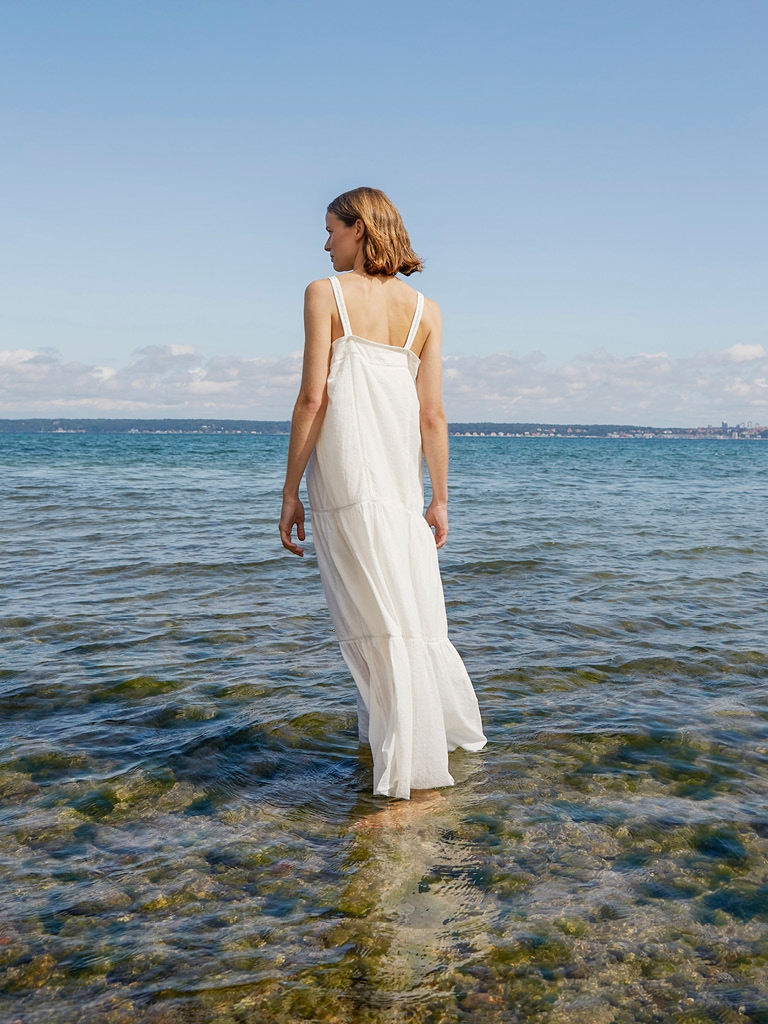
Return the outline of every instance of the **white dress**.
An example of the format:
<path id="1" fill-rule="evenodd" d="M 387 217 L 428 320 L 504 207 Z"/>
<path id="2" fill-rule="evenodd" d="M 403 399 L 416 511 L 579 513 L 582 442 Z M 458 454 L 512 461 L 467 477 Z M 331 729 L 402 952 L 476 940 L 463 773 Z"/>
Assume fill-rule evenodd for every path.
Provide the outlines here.
<path id="1" fill-rule="evenodd" d="M 459 747 L 476 752 L 486 744 L 475 692 L 460 656 L 448 639 L 445 607 L 434 536 L 424 517 L 423 464 L 416 379 L 420 362 L 411 349 L 423 311 L 423 297 L 420 292 L 407 340 L 403 348 L 370 341 L 352 334 L 339 279 L 330 277 L 344 333 L 332 346 L 326 414 L 307 474 L 313 536 L 324 590 L 343 656 L 357 684 L 359 739 L 370 744 L 373 757 L 375 794 L 408 799 L 410 790 L 450 786 L 455 782 L 448 770 L 448 751 Z"/>

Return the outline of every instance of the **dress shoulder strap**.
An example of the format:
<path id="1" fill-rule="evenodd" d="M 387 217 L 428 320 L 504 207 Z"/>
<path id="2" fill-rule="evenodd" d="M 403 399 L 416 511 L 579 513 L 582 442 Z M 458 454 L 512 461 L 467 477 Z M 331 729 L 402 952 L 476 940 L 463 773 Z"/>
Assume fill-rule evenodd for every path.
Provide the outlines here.
<path id="1" fill-rule="evenodd" d="M 344 332 L 344 336 L 348 336 L 352 334 L 351 327 L 345 303 L 342 289 L 339 281 L 337 277 L 329 277 L 334 293 L 339 314 Z"/>
<path id="2" fill-rule="evenodd" d="M 414 342 L 420 323 L 422 317 L 424 305 L 424 297 L 422 293 L 417 292 L 417 302 L 416 307 L 404 349 L 409 350 Z"/>

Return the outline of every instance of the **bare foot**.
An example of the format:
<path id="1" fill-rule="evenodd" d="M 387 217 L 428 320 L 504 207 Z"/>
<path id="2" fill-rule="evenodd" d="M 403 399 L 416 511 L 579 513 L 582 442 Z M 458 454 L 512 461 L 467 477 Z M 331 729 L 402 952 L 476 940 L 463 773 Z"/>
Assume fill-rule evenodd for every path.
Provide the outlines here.
<path id="1" fill-rule="evenodd" d="M 358 831 L 369 831 L 386 828 L 401 828 L 418 821 L 437 806 L 443 802 L 444 798 L 439 790 L 429 789 L 427 790 L 411 790 L 411 800 L 393 800 L 379 810 L 367 815 L 354 823 L 353 828 Z"/>

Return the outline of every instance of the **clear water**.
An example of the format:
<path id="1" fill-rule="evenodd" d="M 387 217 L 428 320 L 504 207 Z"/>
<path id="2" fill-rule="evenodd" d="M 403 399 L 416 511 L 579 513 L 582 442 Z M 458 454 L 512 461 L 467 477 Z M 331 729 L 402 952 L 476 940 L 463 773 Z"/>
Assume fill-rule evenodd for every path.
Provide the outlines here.
<path id="1" fill-rule="evenodd" d="M 357 747 L 354 691 L 332 636 L 312 552 L 301 562 L 281 551 L 276 526 L 285 437 L 0 435 L 0 488 L 2 492 L 0 723 L 0 1018 L 25 1024 L 315 1021 L 534 1021 L 581 1024 L 645 1021 L 768 1021 L 768 529 L 768 445 L 754 442 L 453 439 L 452 534 L 441 558 L 452 635 L 476 685 L 490 743 L 482 755 L 451 754 L 456 787 L 410 805 L 371 798 L 371 759 Z"/>

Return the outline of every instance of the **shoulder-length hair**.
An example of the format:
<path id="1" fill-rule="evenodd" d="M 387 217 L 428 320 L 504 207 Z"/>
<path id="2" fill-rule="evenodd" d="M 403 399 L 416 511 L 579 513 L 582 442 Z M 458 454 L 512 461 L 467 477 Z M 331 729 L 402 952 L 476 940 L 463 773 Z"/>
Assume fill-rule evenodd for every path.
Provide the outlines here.
<path id="1" fill-rule="evenodd" d="M 397 208 L 383 191 L 368 187 L 360 187 L 341 194 L 328 205 L 327 210 L 351 227 L 358 219 L 363 222 L 365 229 L 363 244 L 364 268 L 366 273 L 372 275 L 393 276 L 400 273 L 406 276 L 423 270 L 423 263 L 411 247 L 410 239 Z"/>

